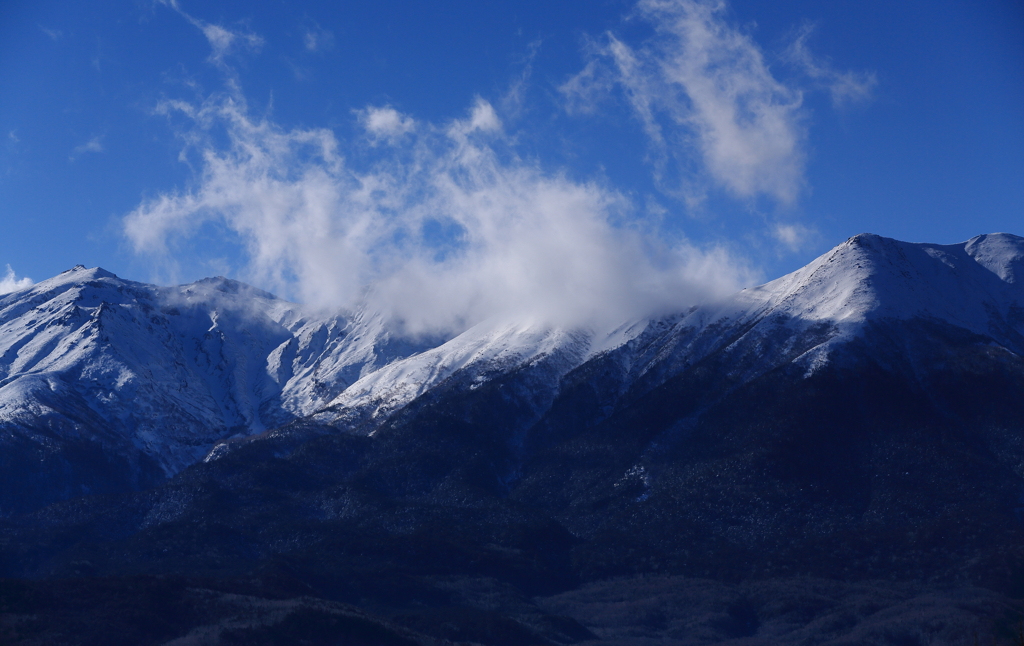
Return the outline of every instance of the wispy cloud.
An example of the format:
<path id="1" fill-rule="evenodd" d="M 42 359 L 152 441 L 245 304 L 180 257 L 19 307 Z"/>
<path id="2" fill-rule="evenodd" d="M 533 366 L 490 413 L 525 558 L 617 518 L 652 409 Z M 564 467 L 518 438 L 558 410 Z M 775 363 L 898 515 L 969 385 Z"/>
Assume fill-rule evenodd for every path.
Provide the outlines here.
<path id="1" fill-rule="evenodd" d="M 476 97 L 467 120 L 453 120 L 448 128 L 449 135 L 455 140 L 464 140 L 466 136 L 476 132 L 491 133 L 499 133 L 502 129 L 502 123 L 491 103 L 480 97 Z"/>
<path id="2" fill-rule="evenodd" d="M 609 32 L 603 45 L 597 44 L 589 64 L 561 87 L 570 111 L 583 111 L 610 88 L 620 88 L 651 142 L 656 169 L 664 182 L 670 165 L 679 169 L 681 184 L 697 179 L 692 174 L 704 173 L 716 184 L 745 199 L 765 194 L 783 203 L 793 203 L 804 184 L 805 136 L 801 110 L 802 92 L 775 79 L 762 53 L 752 38 L 724 20 L 726 3 L 715 0 L 640 0 L 635 15 L 654 27 L 654 37 L 634 47 Z"/>
<path id="3" fill-rule="evenodd" d="M 177 0 L 157 0 L 157 2 L 173 9 L 201 31 L 206 38 L 211 48 L 210 62 L 227 69 L 225 62 L 226 56 L 239 50 L 258 51 L 264 43 L 262 37 L 250 31 L 236 30 L 231 30 L 222 26 L 199 19 L 184 11 Z"/>
<path id="4" fill-rule="evenodd" d="M 390 146 L 376 149 L 376 159 L 358 167 L 347 161 L 333 132 L 325 129 L 285 129 L 264 118 L 252 118 L 239 95 L 220 95 L 198 105 L 179 103 L 165 107 L 192 121 L 185 137 L 202 169 L 193 190 L 165 193 L 143 203 L 124 219 L 124 231 L 139 254 L 156 254 L 171 262 L 181 257 L 204 225 L 224 226 L 241 240 L 249 259 L 240 274 L 256 283 L 321 307 L 357 307 L 362 303 L 403 323 L 408 331 L 454 330 L 495 315 L 532 317 L 559 324 L 618 324 L 629 318 L 677 309 L 734 289 L 752 277 L 745 265 L 721 248 L 699 248 L 680 238 L 670 243 L 641 219 L 628 226 L 619 224 L 636 209 L 624 196 L 600 184 L 575 182 L 508 154 L 508 141 L 493 105 L 479 97 L 464 117 L 440 124 L 421 123 L 390 108 L 366 108 L 359 120 L 368 131 L 405 133 Z M 230 144 L 218 145 L 212 133 L 226 131 Z"/>
<path id="5" fill-rule="evenodd" d="M 190 189 L 166 192 L 141 203 L 123 219 L 124 232 L 137 252 L 160 260 L 168 273 L 184 263 L 207 262 L 200 239 L 213 228 L 239 244 L 245 260 L 234 274 L 294 299 L 326 308 L 371 308 L 401 323 L 408 332 L 457 331 L 492 316 L 529 318 L 559 325 L 617 325 L 630 319 L 672 311 L 730 292 L 758 277 L 744 261 L 720 246 L 701 247 L 661 227 L 662 213 L 643 207 L 602 182 L 570 179 L 566 173 L 524 160 L 516 153 L 516 139 L 491 101 L 477 96 L 461 117 L 437 123 L 422 121 L 389 106 L 369 106 L 353 113 L 362 132 L 346 143 L 324 128 L 286 128 L 249 112 L 238 78 L 222 59 L 231 41 L 186 15 L 209 38 L 213 61 L 227 72 L 226 90 L 197 102 L 167 100 L 156 111 L 182 120 L 183 157 L 197 172 Z M 609 36 L 608 49 L 617 74 L 609 83 L 625 87 L 656 141 L 667 115 L 696 130 L 728 130 L 712 120 L 713 100 L 726 90 L 707 89 L 708 103 L 680 113 L 659 94 L 683 82 L 654 76 L 654 63 L 667 59 L 668 44 L 636 51 Z M 607 70 L 578 77 L 579 95 L 608 78 Z M 768 116 L 755 116 L 750 129 L 769 129 Z M 679 139 L 675 130 L 660 143 L 668 150 Z M 522 100 L 505 100 L 513 116 Z M 707 155 L 714 159 L 714 149 L 728 144 L 711 142 Z M 737 100 L 754 112 L 753 100 Z"/>
<path id="6" fill-rule="evenodd" d="M 101 41 L 97 41 L 96 47 L 93 54 L 90 58 L 90 63 L 93 69 L 97 72 L 103 72 L 103 63 L 104 57 L 102 52 L 103 46 Z"/>
<path id="7" fill-rule="evenodd" d="M 74 161 L 83 154 L 90 153 L 101 153 L 105 150 L 102 143 L 102 136 L 95 136 L 88 141 L 80 145 L 75 147 L 69 157 L 69 161 Z"/>
<path id="8" fill-rule="evenodd" d="M 542 43 L 539 39 L 528 44 L 526 51 L 521 60 L 517 62 L 520 67 L 519 73 L 514 76 L 499 102 L 502 112 L 514 119 L 520 117 L 526 108 L 526 98 L 531 82 L 534 62 L 541 48 Z"/>
<path id="9" fill-rule="evenodd" d="M 597 109 L 599 104 L 612 92 L 616 85 L 616 79 L 612 77 L 604 66 L 599 64 L 597 60 L 590 60 L 583 69 L 561 85 L 559 89 L 564 98 L 564 109 L 571 114 L 593 114 Z M 602 55 L 609 53 L 603 47 L 596 51 Z"/>
<path id="10" fill-rule="evenodd" d="M 815 31 L 813 24 L 805 24 L 798 31 L 792 43 L 785 53 L 788 60 L 800 66 L 807 75 L 830 93 L 833 106 L 839 108 L 850 104 L 864 102 L 870 99 L 877 84 L 877 76 L 872 72 L 839 71 L 833 68 L 830 61 L 813 55 L 807 45 L 807 41 Z"/>
<path id="11" fill-rule="evenodd" d="M 800 251 L 814 235 L 814 231 L 806 226 L 796 223 L 775 223 L 771 228 L 772 237 L 786 249 L 792 252 Z"/>
<path id="12" fill-rule="evenodd" d="M 332 32 L 311 21 L 307 21 L 301 31 L 304 50 L 311 53 L 329 51 L 334 48 L 334 36 Z"/>
<path id="13" fill-rule="evenodd" d="M 0 294 L 5 294 L 30 287 L 34 284 L 30 278 L 26 277 L 18 278 L 9 263 L 6 267 L 6 272 L 0 280 Z"/>
<path id="14" fill-rule="evenodd" d="M 60 30 L 52 29 L 45 27 L 42 25 L 38 25 L 40 30 L 53 41 L 56 41 L 63 37 L 63 32 Z"/>

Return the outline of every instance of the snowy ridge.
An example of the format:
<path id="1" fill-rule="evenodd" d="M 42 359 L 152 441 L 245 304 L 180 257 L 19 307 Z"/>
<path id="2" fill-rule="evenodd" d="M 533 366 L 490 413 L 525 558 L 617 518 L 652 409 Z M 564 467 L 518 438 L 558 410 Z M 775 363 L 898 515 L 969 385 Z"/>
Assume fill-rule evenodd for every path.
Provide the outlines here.
<path id="1" fill-rule="evenodd" d="M 1008 234 L 980 236 L 960 245 L 940 245 L 907 243 L 862 233 L 852 238 L 798 271 L 743 294 L 752 302 L 761 301 L 762 311 L 782 314 L 805 321 L 855 322 L 883 318 L 906 319 L 917 317 L 937 319 L 981 333 L 988 333 L 993 306 L 1004 316 L 1011 305 L 1024 300 L 1024 286 L 1011 279 L 1022 271 L 1024 239 Z"/>
<path id="2" fill-rule="evenodd" d="M 298 306 L 235 281 L 217 278 L 169 289 L 125 281 L 104 270 L 78 267 L 30 288 L 0 297 L 0 427 L 39 443 L 51 442 L 47 428 L 59 428 L 58 436 L 79 436 L 102 443 L 108 450 L 123 454 L 135 451 L 152 458 L 170 475 L 201 458 L 215 442 L 225 437 L 250 435 L 315 411 L 364 373 L 417 347 L 394 340 L 378 317 L 311 316 Z"/>
<path id="3" fill-rule="evenodd" d="M 267 373 L 281 388 L 280 398 L 274 402 L 284 410 L 299 416 L 309 415 L 325 406 L 360 379 L 393 362 L 431 347 L 437 343 L 437 339 L 407 339 L 392 332 L 382 316 L 360 312 L 347 319 L 340 317 L 298 319 L 289 326 L 292 338 L 278 346 L 267 358 Z"/>
<path id="4" fill-rule="evenodd" d="M 487 320 L 452 338 L 404 339 L 380 316 L 367 312 L 324 315 L 223 277 L 175 287 L 159 287 L 123 280 L 101 269 L 78 267 L 29 288 L 0 297 L 0 432 L 48 447 L 72 436 L 99 443 L 108 451 L 152 458 L 168 476 L 201 459 L 220 440 L 251 436 L 301 418 L 349 430 L 384 418 L 435 389 L 473 390 L 488 381 L 530 369 L 525 389 L 546 393 L 529 405 L 544 407 L 569 373 L 594 359 L 611 360 L 622 375 L 621 391 L 642 392 L 714 354 L 735 384 L 791 363 L 811 374 L 835 359 L 837 349 L 875 323 L 921 319 L 967 330 L 1017 354 L 1024 354 L 1024 239 L 1010 234 L 985 235 L 957 245 L 915 244 L 864 234 L 851 238 L 799 270 L 774 281 L 663 319 L 630 321 L 611 332 L 557 329 L 536 321 Z"/>
<path id="5" fill-rule="evenodd" d="M 1024 239 L 1007 234 L 982 235 L 958 246 L 905 243 L 866 233 L 853 237 L 797 271 L 761 286 L 744 290 L 720 302 L 708 304 L 664 320 L 624 325 L 612 334 L 550 329 L 540 325 L 513 325 L 492 321 L 479 325 L 438 347 L 396 362 L 367 375 L 342 392 L 316 420 L 327 424 L 351 423 L 362 418 L 383 416 L 404 406 L 437 385 L 457 380 L 468 386 L 561 351 L 560 368 L 551 376 L 560 378 L 595 355 L 617 353 L 629 375 L 623 389 L 646 378 L 653 385 L 718 350 L 732 356 L 733 376 L 742 383 L 790 361 L 803 366 L 808 375 L 830 362 L 833 349 L 862 333 L 865 324 L 881 319 L 933 319 L 1009 342 L 1024 332 L 1024 326 L 1014 312 L 1024 301 L 1021 285 L 1009 279 L 1021 274 Z"/>
<path id="6" fill-rule="evenodd" d="M 491 320 L 478 324 L 455 338 L 435 348 L 394 362 L 361 378 L 332 401 L 329 409 L 314 416 L 317 421 L 333 424 L 386 415 L 407 404 L 434 387 L 456 379 L 472 390 L 493 377 L 542 360 L 554 360 L 547 387 L 555 389 L 559 378 L 590 356 L 594 333 L 583 330 L 568 331 L 533 322 L 510 324 Z"/>
<path id="7" fill-rule="evenodd" d="M 809 375 L 832 360 L 834 350 L 859 335 L 874 321 L 919 319 L 937 321 L 989 337 L 1017 354 L 1024 354 L 1024 283 L 1024 238 L 1008 234 L 982 235 L 960 244 L 942 245 L 902 242 L 869 234 L 856 235 L 797 271 L 763 285 L 744 290 L 720 302 L 708 304 L 650 326 L 636 340 L 628 358 L 633 379 L 652 378 L 655 382 L 719 350 L 731 356 L 734 377 L 744 382 L 790 361 L 804 367 Z"/>

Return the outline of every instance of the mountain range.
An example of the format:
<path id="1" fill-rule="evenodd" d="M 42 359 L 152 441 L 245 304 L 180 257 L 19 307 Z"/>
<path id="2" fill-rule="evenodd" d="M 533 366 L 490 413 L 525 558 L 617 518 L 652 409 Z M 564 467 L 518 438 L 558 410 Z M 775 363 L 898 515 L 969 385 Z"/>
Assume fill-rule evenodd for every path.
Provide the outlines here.
<path id="1" fill-rule="evenodd" d="M 556 328 L 536 320 L 486 320 L 456 335 L 413 336 L 372 311 L 322 313 L 223 277 L 170 288 L 137 283 L 82 265 L 23 290 L 0 296 L 0 577 L 0 635 L 16 643 L 110 643 L 110 625 L 125 643 L 578 643 L 895 644 L 970 643 L 975 636 L 1009 639 L 1024 596 L 1024 237 L 992 233 L 955 245 L 908 243 L 862 233 L 792 274 L 719 300 L 656 318 L 625 321 L 616 329 Z"/>

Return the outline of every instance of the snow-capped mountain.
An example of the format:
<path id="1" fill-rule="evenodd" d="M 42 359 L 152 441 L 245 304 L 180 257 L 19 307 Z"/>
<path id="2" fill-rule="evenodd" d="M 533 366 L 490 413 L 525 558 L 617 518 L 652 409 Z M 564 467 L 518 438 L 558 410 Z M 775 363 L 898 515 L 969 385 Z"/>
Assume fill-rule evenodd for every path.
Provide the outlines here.
<path id="1" fill-rule="evenodd" d="M 581 329 L 566 331 L 542 325 L 487 321 L 439 346 L 405 358 L 368 373 L 337 396 L 325 410 L 313 416 L 315 420 L 336 425 L 395 411 L 441 383 L 459 382 L 471 389 L 492 377 L 542 360 L 553 364 L 546 387 L 556 390 L 558 380 L 584 362 L 604 353 L 627 355 L 632 375 L 625 387 L 655 371 L 662 379 L 718 350 L 734 356 L 736 371 L 746 370 L 740 380 L 747 380 L 791 361 L 812 371 L 829 361 L 834 351 L 876 321 L 922 319 L 992 336 L 994 341 L 1024 354 L 1022 311 L 1024 288 L 1016 279 L 1024 264 L 1021 238 L 1008 234 L 982 235 L 958 246 L 906 243 L 869 234 L 857 235 L 794 273 L 758 287 L 746 289 L 722 301 L 695 307 L 685 314 L 624 325 L 610 333 Z"/>
<path id="2" fill-rule="evenodd" d="M 723 300 L 691 308 L 688 312 L 660 319 L 627 323 L 610 332 L 554 329 L 540 324 L 515 324 L 487 321 L 432 349 L 400 359 L 366 374 L 308 419 L 351 431 L 374 432 L 388 415 L 436 388 L 449 393 L 470 391 L 495 378 L 521 371 L 520 407 L 528 409 L 520 425 L 528 425 L 544 417 L 562 389 L 602 374 L 596 398 L 605 417 L 674 377 L 712 360 L 725 371 L 728 385 L 717 397 L 772 371 L 789 366 L 808 376 L 831 362 L 844 361 L 847 345 L 875 326 L 896 321 L 938 324 L 987 337 L 995 348 L 1024 356 L 1024 285 L 1016 279 L 1024 273 L 1024 239 L 1008 234 L 983 235 L 956 246 L 907 243 L 865 233 L 851 238 L 799 270 L 764 285 L 745 289 Z M 222 445 L 209 458 L 220 458 L 229 447 Z"/>
<path id="3" fill-rule="evenodd" d="M 977 599 L 1000 600 L 1002 617 L 1024 596 L 1024 237 L 995 233 L 955 245 L 914 244 L 868 235 L 855 236 L 791 275 L 666 317 L 628 322 L 614 331 L 558 329 L 536 322 L 485 321 L 449 339 L 409 341 L 368 313 L 325 317 L 224 278 L 160 289 L 81 267 L 0 301 L 0 578 L 39 581 L 53 596 L 33 596 L 8 586 L 0 629 L 61 621 L 64 607 L 99 608 L 117 598 L 115 622 L 139 622 L 120 609 L 149 585 L 162 612 L 167 599 L 192 600 L 201 610 L 178 636 L 232 634 L 241 604 L 262 615 L 283 595 L 307 608 L 294 625 L 339 626 L 324 604 L 343 602 L 430 635 L 415 643 L 595 643 L 602 635 L 594 616 L 636 614 L 659 641 L 703 635 L 703 643 L 775 643 L 783 624 L 797 642 L 913 643 L 970 641 L 970 628 L 993 620 Z M 922 604 L 878 601 L 877 582 L 921 594 Z M 848 617 L 889 617 L 882 638 L 868 641 Z M 665 619 L 696 600 L 715 610 L 695 624 Z M 870 586 L 843 602 L 828 601 L 822 592 L 836 583 Z M 940 588 L 953 605 L 922 617 Z M 904 631 L 926 623 L 951 639 Z M 951 607 L 979 624 L 947 624 Z M 722 584 L 750 583 L 725 601 Z M 652 600 L 641 613 L 629 598 Z"/>
<path id="4" fill-rule="evenodd" d="M 27 289 L 0 297 L 0 428 L 5 432 L 5 464 L 43 464 L 41 473 L 62 474 L 58 498 L 93 489 L 158 481 L 205 457 L 219 441 L 258 434 L 301 418 L 351 432 L 370 433 L 395 412 L 430 393 L 469 392 L 495 379 L 521 374 L 526 426 L 543 417 L 559 392 L 596 368 L 616 376 L 602 380 L 600 407 L 609 414 L 622 401 L 632 401 L 711 356 L 727 370 L 732 388 L 788 364 L 808 375 L 840 358 L 847 344 L 881 321 L 924 321 L 981 335 L 1006 352 L 1024 355 L 1024 239 L 1008 234 L 984 235 L 958 245 L 914 244 L 866 234 L 853 237 L 798 271 L 771 282 L 667 318 L 627 323 L 613 331 L 555 329 L 538 322 L 486 321 L 450 339 L 406 339 L 395 333 L 381 317 L 365 312 L 325 316 L 232 280 L 215 278 L 177 287 L 159 287 L 123 280 L 103 270 L 78 267 Z M 116 465 L 118 485 L 74 464 L 94 461 L 97 452 Z"/>
<path id="5" fill-rule="evenodd" d="M 595 354 L 596 349 L 626 338 L 621 330 L 608 334 L 599 334 L 587 329 L 565 330 L 538 323 L 507 324 L 490 320 L 473 327 L 442 345 L 396 361 L 366 375 L 340 393 L 325 410 L 311 417 L 317 421 L 333 425 L 345 424 L 350 425 L 357 420 L 376 419 L 386 416 L 440 385 L 445 384 L 472 390 L 497 377 L 528 367 L 544 367 L 534 375 L 531 389 L 537 392 L 541 401 L 549 401 L 557 391 L 559 379 Z"/>
<path id="6" fill-rule="evenodd" d="M 640 386 L 644 391 L 717 352 L 738 384 L 790 363 L 808 374 L 842 357 L 845 345 L 883 322 L 918 321 L 963 330 L 990 339 L 993 345 L 1024 356 L 1024 238 L 1009 234 L 982 235 L 961 244 L 947 245 L 908 243 L 869 234 L 855 236 L 798 270 L 761 286 L 745 289 L 724 300 L 695 307 L 686 313 L 651 322 L 643 332 L 611 352 L 626 373 L 622 388 Z"/>
<path id="7" fill-rule="evenodd" d="M 215 442 L 229 436 L 254 434 L 317 410 L 364 374 L 421 348 L 394 336 L 379 317 L 357 314 L 349 316 L 319 316 L 254 288 L 221 277 L 167 289 L 124 280 L 104 270 L 78 267 L 27 289 L 0 297 L 0 425 L 5 437 L 5 464 L 18 465 L 22 453 L 56 474 L 71 474 L 64 495 L 88 490 L 77 487 L 74 480 L 93 481 L 102 490 L 103 474 L 78 474 L 67 453 L 69 443 L 87 451 L 95 463 L 95 451 L 118 463 L 116 479 L 143 482 L 171 475 L 204 456 Z"/>

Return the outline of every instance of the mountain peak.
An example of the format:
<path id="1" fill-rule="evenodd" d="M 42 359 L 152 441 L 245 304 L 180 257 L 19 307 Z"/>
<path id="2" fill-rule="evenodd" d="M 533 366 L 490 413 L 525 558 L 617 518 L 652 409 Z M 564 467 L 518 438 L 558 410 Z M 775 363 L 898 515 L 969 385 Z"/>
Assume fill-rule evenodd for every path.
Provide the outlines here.
<path id="1" fill-rule="evenodd" d="M 1024 284 L 1024 238 L 1013 234 L 1005 233 L 995 233 L 979 235 L 964 243 L 964 249 L 977 263 L 995 274 L 1003 281 L 1010 284 Z"/>
<path id="2" fill-rule="evenodd" d="M 992 234 L 975 237 L 966 242 L 948 245 L 904 242 L 873 234 L 855 235 L 795 272 L 743 293 L 745 299 L 755 300 L 754 310 L 779 314 L 806 322 L 822 321 L 849 322 L 883 318 L 905 319 L 920 318 L 940 320 L 980 333 L 988 333 L 994 317 L 1004 318 L 1010 315 L 1008 309 L 1024 302 L 1024 238 L 1009 234 Z"/>
<path id="3" fill-rule="evenodd" d="M 57 293 L 62 293 L 68 290 L 75 290 L 95 281 L 107 282 L 113 285 L 121 285 L 133 282 L 123 280 L 113 273 L 99 267 L 88 268 L 80 264 L 70 269 L 66 270 L 55 276 L 37 283 L 30 288 L 29 292 L 40 297 L 48 293 L 47 299 Z"/>
<path id="4" fill-rule="evenodd" d="M 213 290 L 228 294 L 236 295 L 240 294 L 259 297 L 271 300 L 278 300 L 276 296 L 270 293 L 243 282 L 221 276 L 204 278 L 188 284 L 180 286 L 184 289 L 194 288 L 200 291 Z"/>
<path id="5" fill-rule="evenodd" d="M 505 375 L 523 374 L 540 394 L 522 414 L 539 414 L 566 375 L 597 355 L 621 356 L 629 374 L 646 374 L 650 365 L 688 365 L 724 348 L 741 360 L 736 375 L 753 375 L 805 356 L 809 366 L 825 365 L 832 350 L 873 326 L 923 319 L 981 334 L 1015 353 L 1024 354 L 1024 268 L 1024 237 L 995 233 L 952 245 L 907 243 L 864 232 L 849 239 L 801 269 L 779 279 L 661 321 L 627 325 L 607 338 L 590 330 L 563 330 L 499 319 L 482 323 L 452 338 L 411 338 L 402 336 L 383 315 L 361 310 L 351 316 L 311 311 L 233 279 L 218 276 L 175 287 L 160 287 L 124 280 L 101 268 L 75 267 L 21 292 L 0 297 L 0 430 L 34 415 L 42 400 L 69 429 L 100 429 L 119 438 L 125 456 L 143 456 L 170 474 L 198 459 L 215 440 L 251 434 L 303 417 L 352 430 L 388 416 L 428 392 L 469 392 Z M 651 368 L 651 384 L 663 368 Z"/>
<path id="6" fill-rule="evenodd" d="M 62 277 L 72 277 L 76 279 L 113 278 L 118 278 L 115 274 L 100 267 L 87 268 L 84 264 L 78 264 L 70 269 L 64 271 L 57 276 Z"/>

